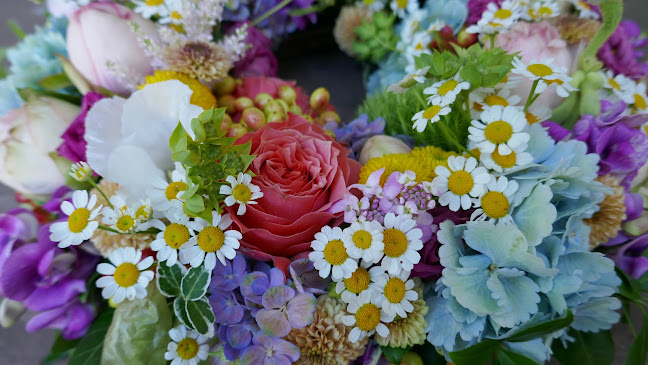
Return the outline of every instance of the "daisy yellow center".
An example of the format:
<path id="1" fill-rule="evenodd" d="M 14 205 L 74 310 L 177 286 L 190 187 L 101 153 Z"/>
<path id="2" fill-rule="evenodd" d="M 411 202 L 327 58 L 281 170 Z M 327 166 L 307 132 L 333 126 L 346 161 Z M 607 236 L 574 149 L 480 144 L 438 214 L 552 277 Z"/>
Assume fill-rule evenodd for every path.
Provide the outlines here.
<path id="1" fill-rule="evenodd" d="M 323 252 L 325 260 L 332 265 L 341 265 L 347 260 L 348 256 L 346 250 L 342 241 L 337 239 L 328 242 Z"/>
<path id="2" fill-rule="evenodd" d="M 123 232 L 129 231 L 133 229 L 135 225 L 135 219 L 132 217 L 128 215 L 123 215 L 125 216 L 122 216 L 117 220 L 116 225 L 117 229 Z"/>
<path id="3" fill-rule="evenodd" d="M 509 208 L 509 202 L 507 197 L 503 193 L 494 191 L 488 191 L 481 199 L 481 204 L 485 214 L 491 218 L 497 219 L 502 218 L 508 214 Z"/>
<path id="4" fill-rule="evenodd" d="M 365 268 L 359 267 L 358 268 L 349 279 L 344 279 L 344 282 L 346 289 L 355 294 L 359 294 L 368 288 L 370 283 L 370 276 L 368 272 Z"/>
<path id="5" fill-rule="evenodd" d="M 177 80 L 188 86 L 193 92 L 191 96 L 190 103 L 201 107 L 206 110 L 216 105 L 216 100 L 209 87 L 205 86 L 199 81 L 186 74 L 180 72 L 164 70 L 158 70 L 152 75 L 146 76 L 145 80 L 146 84 L 139 87 L 142 88 L 146 85 L 171 80 Z M 174 17 L 172 12 L 171 18 Z"/>
<path id="6" fill-rule="evenodd" d="M 478 103 L 479 102 L 474 102 L 473 105 L 473 109 L 474 109 L 479 112 L 482 112 L 483 111 L 483 107 L 482 104 Z"/>
<path id="7" fill-rule="evenodd" d="M 610 78 L 608 81 L 611 87 L 617 90 L 621 90 L 621 86 L 620 85 L 614 78 Z"/>
<path id="8" fill-rule="evenodd" d="M 371 245 L 373 238 L 370 232 L 369 232 L 365 230 L 360 230 L 355 232 L 352 236 L 352 240 L 356 247 L 357 247 L 364 250 L 369 248 Z"/>
<path id="9" fill-rule="evenodd" d="M 126 262 L 127 263 L 123 263 L 116 267 L 114 275 L 114 279 L 117 284 L 121 287 L 129 287 L 137 283 L 140 274 L 139 270 L 135 264 Z"/>
<path id="10" fill-rule="evenodd" d="M 498 149 L 495 149 L 491 155 L 491 157 L 496 164 L 503 168 L 511 168 L 511 167 L 515 166 L 517 158 L 516 154 L 513 150 L 509 155 L 504 155 L 499 154 Z"/>
<path id="11" fill-rule="evenodd" d="M 648 106 L 648 104 L 645 97 L 639 94 L 634 94 L 634 103 L 635 107 L 642 110 L 647 108 Z"/>
<path id="12" fill-rule="evenodd" d="M 424 45 L 420 42 L 416 44 L 415 48 L 417 51 L 421 51 L 425 49 Z"/>
<path id="13" fill-rule="evenodd" d="M 470 150 L 471 154 L 478 160 L 480 160 L 481 156 L 481 151 L 477 148 L 473 148 L 475 149 Z"/>
<path id="14" fill-rule="evenodd" d="M 484 134 L 487 140 L 497 145 L 498 144 L 506 143 L 511 138 L 513 134 L 513 128 L 509 123 L 499 120 L 494 122 L 487 125 L 484 131 Z"/>
<path id="15" fill-rule="evenodd" d="M 185 360 L 189 360 L 194 358 L 197 354 L 199 350 L 199 345 L 195 339 L 191 338 L 186 338 L 178 343 L 177 349 L 177 353 L 179 357 Z"/>
<path id="16" fill-rule="evenodd" d="M 534 113 L 527 112 L 526 111 L 525 116 L 529 125 L 532 125 L 540 120 L 539 119 L 536 115 L 532 114 Z"/>
<path id="17" fill-rule="evenodd" d="M 553 72 L 551 68 L 543 64 L 532 64 L 527 67 L 527 70 L 537 77 L 545 77 L 551 75 Z"/>
<path id="18" fill-rule="evenodd" d="M 136 212 L 136 217 L 144 220 L 149 218 L 150 213 L 146 205 L 142 205 Z"/>
<path id="19" fill-rule="evenodd" d="M 174 19 L 178 20 L 182 19 L 182 18 L 181 14 L 177 11 L 173 11 L 170 15 L 171 18 Z"/>
<path id="20" fill-rule="evenodd" d="M 507 9 L 500 9 L 495 12 L 494 17 L 500 19 L 507 19 L 511 17 L 512 15 L 512 14 L 511 10 Z"/>
<path id="21" fill-rule="evenodd" d="M 490 23 L 486 24 L 494 28 L 500 27 L 503 25 L 500 23 L 492 22 L 488 22 Z"/>
<path id="22" fill-rule="evenodd" d="M 408 1 L 409 0 L 396 0 L 397 5 L 399 9 L 405 9 L 407 7 Z"/>
<path id="23" fill-rule="evenodd" d="M 356 324 L 359 329 L 363 331 L 373 331 L 377 327 L 380 322 L 380 309 L 375 305 L 371 303 L 369 303 L 362 305 L 355 314 Z"/>
<path id="24" fill-rule="evenodd" d="M 176 199 L 179 192 L 188 190 L 187 189 L 187 184 L 183 182 L 173 182 L 169 184 L 165 190 L 165 194 L 166 198 L 170 201 Z"/>
<path id="25" fill-rule="evenodd" d="M 553 80 L 545 80 L 548 85 L 555 84 L 559 85 L 563 85 L 564 83 L 564 81 L 560 79 L 555 79 Z"/>
<path id="26" fill-rule="evenodd" d="M 190 236 L 188 228 L 185 226 L 177 223 L 173 223 L 166 227 L 164 234 L 164 238 L 167 245 L 172 248 L 177 249 L 189 240 Z"/>
<path id="27" fill-rule="evenodd" d="M 73 233 L 79 233 L 83 231 L 87 226 L 89 222 L 90 212 L 87 208 L 78 208 L 69 216 L 68 220 L 68 224 L 69 230 Z"/>
<path id="28" fill-rule="evenodd" d="M 459 83 L 455 80 L 449 80 L 445 82 L 439 87 L 439 88 L 437 93 L 442 96 L 444 96 L 455 89 Z"/>
<path id="29" fill-rule="evenodd" d="M 197 241 L 199 247 L 205 252 L 215 252 L 222 248 L 224 244 L 225 240 L 225 235 L 223 231 L 218 227 L 206 227 L 198 234 Z"/>
<path id="30" fill-rule="evenodd" d="M 398 229 L 391 228 L 384 231 L 384 252 L 386 256 L 393 258 L 399 257 L 403 255 L 406 251 L 408 246 L 408 242 L 407 237 L 405 233 Z"/>
<path id="31" fill-rule="evenodd" d="M 158 6 L 163 4 L 164 2 L 164 0 L 146 0 L 145 3 L 148 6 Z"/>
<path id="32" fill-rule="evenodd" d="M 387 299 L 390 303 L 399 303 L 403 300 L 406 291 L 405 284 L 400 278 L 391 278 L 386 284 L 384 288 L 384 294 Z"/>
<path id="33" fill-rule="evenodd" d="M 583 8 L 586 10 L 590 10 L 591 9 L 589 4 L 584 1 L 580 0 L 582 1 L 578 1 L 578 4 Z"/>
<path id="34" fill-rule="evenodd" d="M 251 200 L 252 193 L 249 187 L 243 184 L 239 184 L 232 190 L 232 195 L 236 200 L 241 202 L 246 203 Z"/>
<path id="35" fill-rule="evenodd" d="M 473 178 L 471 174 L 462 170 L 452 172 L 448 179 L 448 189 L 457 196 L 461 196 L 469 193 L 473 189 L 474 183 Z"/>
<path id="36" fill-rule="evenodd" d="M 441 109 L 441 106 L 437 105 L 433 105 L 425 110 L 423 114 L 423 118 L 426 119 L 432 119 L 437 116 Z"/>
<path id="37" fill-rule="evenodd" d="M 509 106 L 509 105 L 508 101 L 504 98 L 500 96 L 496 95 L 488 95 L 488 96 L 484 98 L 484 103 L 490 106 L 505 106 L 503 107 Z"/>
<path id="38" fill-rule="evenodd" d="M 548 17 L 552 15 L 553 14 L 553 10 L 549 7 L 545 6 L 543 6 L 538 9 L 538 14 L 543 17 Z"/>

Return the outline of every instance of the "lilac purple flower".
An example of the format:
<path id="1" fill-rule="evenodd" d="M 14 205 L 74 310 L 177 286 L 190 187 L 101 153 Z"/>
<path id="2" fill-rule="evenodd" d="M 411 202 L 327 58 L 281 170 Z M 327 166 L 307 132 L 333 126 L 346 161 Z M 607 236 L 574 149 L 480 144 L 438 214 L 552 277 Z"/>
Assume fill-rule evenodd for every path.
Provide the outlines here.
<path id="1" fill-rule="evenodd" d="M 311 12 L 305 15 L 297 16 L 291 14 L 291 12 L 309 8 L 314 4 L 315 0 L 295 0 L 290 3 L 264 20 L 255 25 L 260 30 L 269 38 L 274 39 L 280 38 L 299 29 L 304 29 L 308 23 L 315 23 L 317 19 L 315 12 Z M 281 3 L 281 0 L 263 0 L 259 1 L 239 0 L 229 4 L 223 15 L 223 20 L 238 22 L 246 19 L 253 20 L 258 18 L 266 13 L 271 9 Z"/>
<path id="2" fill-rule="evenodd" d="M 239 287 L 247 273 L 247 263 L 245 259 L 242 255 L 237 255 L 232 261 L 226 261 L 226 265 L 216 265 L 212 272 L 212 280 L 210 284 L 210 290 L 233 291 Z"/>
<path id="3" fill-rule="evenodd" d="M 293 261 L 289 266 L 289 271 L 295 287 L 298 293 L 309 292 L 315 294 L 322 294 L 326 293 L 326 290 L 331 281 L 330 278 L 322 278 L 319 274 L 318 270 L 315 269 L 314 264 L 309 258 L 304 258 Z"/>
<path id="4" fill-rule="evenodd" d="M 263 307 L 257 312 L 256 317 L 257 322 L 262 331 L 268 335 L 278 337 L 284 337 L 294 328 L 299 329 L 304 327 L 313 321 L 313 313 L 316 307 L 316 300 L 313 294 L 309 293 L 298 293 L 290 287 L 285 285 L 280 285 L 269 288 L 264 294 L 262 299 Z"/>
<path id="5" fill-rule="evenodd" d="M 209 299 L 211 305 L 214 313 L 216 323 L 226 325 L 237 324 L 242 320 L 246 309 L 240 303 L 235 291 L 231 291 L 218 290 L 216 291 L 211 291 L 212 294 Z"/>
<path id="6" fill-rule="evenodd" d="M 642 36 L 640 26 L 632 20 L 623 20 L 616 30 L 605 43 L 598 52 L 598 58 L 604 63 L 606 67 L 612 70 L 617 74 L 623 74 L 633 79 L 638 80 L 648 76 L 648 62 L 641 61 L 644 57 L 644 52 L 640 49 L 648 44 L 648 38 Z"/>
<path id="7" fill-rule="evenodd" d="M 256 321 L 247 313 L 244 319 L 239 323 L 231 325 L 221 325 L 218 331 L 218 335 L 223 343 L 223 349 L 226 360 L 233 361 L 239 358 L 244 350 L 249 346 L 255 333 L 259 331 Z"/>
<path id="8" fill-rule="evenodd" d="M 84 137 L 85 131 L 85 119 L 88 112 L 93 105 L 98 101 L 106 97 L 96 92 L 90 92 L 85 94 L 82 100 L 81 112 L 80 113 L 69 126 L 62 136 L 64 142 L 56 149 L 61 156 L 70 160 L 73 162 L 86 161 L 86 146 L 87 144 Z"/>
<path id="9" fill-rule="evenodd" d="M 343 126 L 333 130 L 337 141 L 348 145 L 351 150 L 350 157 L 356 159 L 358 159 L 364 145 L 370 137 L 383 134 L 386 124 L 384 118 L 380 117 L 369 123 L 368 116 L 365 114 L 361 114 L 358 118 Z"/>
<path id="10" fill-rule="evenodd" d="M 241 292 L 245 299 L 246 303 L 250 302 L 255 304 L 262 305 L 263 294 L 271 287 L 284 284 L 285 280 L 285 277 L 279 268 L 273 268 L 266 272 L 262 271 L 255 271 L 246 275 L 241 286 Z"/>
<path id="11" fill-rule="evenodd" d="M 283 365 L 292 363 L 298 360 L 300 356 L 300 351 L 298 347 L 291 343 L 280 338 L 268 336 L 260 332 L 253 337 L 253 345 L 247 348 L 243 354 L 241 363 L 246 364 Z"/>
<path id="12" fill-rule="evenodd" d="M 644 273 L 648 272 L 648 258 L 642 255 L 648 248 L 648 232 L 642 235 L 633 239 L 621 246 L 611 258 L 615 261 L 616 265 L 628 274 L 638 280 Z"/>

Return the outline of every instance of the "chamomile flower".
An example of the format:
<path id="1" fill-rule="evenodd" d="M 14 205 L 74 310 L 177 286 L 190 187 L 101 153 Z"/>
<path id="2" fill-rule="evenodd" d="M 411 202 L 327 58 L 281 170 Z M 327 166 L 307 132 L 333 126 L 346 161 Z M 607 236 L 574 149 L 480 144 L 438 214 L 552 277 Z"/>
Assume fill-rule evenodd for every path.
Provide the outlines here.
<path id="1" fill-rule="evenodd" d="M 539 21 L 559 16 L 560 14 L 560 10 L 558 5 L 555 1 L 549 0 L 544 0 L 540 1 L 537 1 L 527 6 L 525 11 L 522 14 L 522 18 L 528 21 Z"/>
<path id="2" fill-rule="evenodd" d="M 473 120 L 470 127 L 468 128 L 469 134 L 468 139 L 476 143 L 476 147 L 483 153 L 492 153 L 496 148 L 501 155 L 506 155 L 511 154 L 512 150 L 523 144 L 528 142 L 530 138 L 529 134 L 523 131 L 527 125 L 525 115 L 519 108 L 511 106 L 506 107 L 496 106 L 485 109 L 480 116 L 480 120 Z"/>
<path id="3" fill-rule="evenodd" d="M 402 20 L 402 24 L 400 34 L 401 43 L 402 42 L 406 44 L 411 42 L 415 34 L 422 30 L 421 23 L 425 20 L 427 16 L 427 12 L 423 9 L 419 9 L 415 11 L 410 13 L 406 18 Z"/>
<path id="4" fill-rule="evenodd" d="M 542 104 L 532 104 L 525 113 L 525 117 L 529 125 L 532 125 L 536 123 L 543 122 L 547 120 L 551 117 L 551 109 L 546 106 Z"/>
<path id="5" fill-rule="evenodd" d="M 440 193 L 439 205 L 448 206 L 450 210 L 457 211 L 460 209 L 467 210 L 472 206 L 472 198 L 477 198 L 482 194 L 486 184 L 490 181 L 490 176 L 484 167 L 477 167 L 477 160 L 472 157 L 466 158 L 462 156 L 450 156 L 448 159 L 448 167 L 442 166 L 437 166 L 435 172 L 437 175 L 431 183 L 431 189 Z"/>
<path id="6" fill-rule="evenodd" d="M 622 74 L 614 75 L 614 71 L 608 70 L 605 72 L 601 72 L 604 82 L 604 87 L 612 91 L 612 93 L 618 97 L 622 100 L 627 100 L 632 98 L 634 89 L 635 82 L 626 76 Z"/>
<path id="7" fill-rule="evenodd" d="M 50 239 L 55 242 L 58 242 L 58 247 L 65 248 L 74 245 L 78 245 L 91 238 L 94 232 L 99 227 L 99 222 L 94 220 L 99 214 L 102 208 L 101 206 L 94 209 L 98 198 L 93 193 L 90 197 L 87 191 L 83 190 L 78 190 L 73 193 L 72 199 L 72 203 L 65 201 L 61 204 L 61 210 L 69 217 L 64 221 L 53 223 L 50 227 Z"/>
<path id="8" fill-rule="evenodd" d="M 518 21 L 521 15 L 521 7 L 518 1 L 512 0 L 506 0 L 498 6 L 493 2 L 488 4 L 486 10 L 482 14 L 482 18 L 480 19 L 485 19 L 495 23 L 511 26 Z"/>
<path id="9" fill-rule="evenodd" d="M 440 31 L 446 24 L 441 20 L 438 20 L 437 18 L 437 20 L 433 22 L 428 26 L 427 31 L 427 32 L 432 34 L 433 33 Z"/>
<path id="10" fill-rule="evenodd" d="M 91 167 L 84 161 L 80 161 L 80 162 L 73 164 L 70 169 L 69 175 L 77 181 L 82 182 L 92 178 L 93 171 Z"/>
<path id="11" fill-rule="evenodd" d="M 174 328 L 169 331 L 169 336 L 171 340 L 168 345 L 167 350 L 164 355 L 165 360 L 171 361 L 170 365 L 196 365 L 208 358 L 209 349 L 209 345 L 207 344 L 208 338 L 199 334 L 198 332 L 188 329 L 183 325 Z"/>
<path id="12" fill-rule="evenodd" d="M 135 5 L 134 11 L 139 14 L 148 19 L 156 15 L 162 17 L 169 17 L 169 10 L 164 0 L 151 0 L 139 1 L 135 0 L 137 1 L 133 1 Z"/>
<path id="13" fill-rule="evenodd" d="M 413 280 L 408 280 L 410 275 L 410 271 L 404 270 L 395 275 L 384 272 L 378 275 L 374 285 L 381 294 L 382 298 L 382 303 L 381 308 L 388 314 L 392 316 L 398 316 L 402 318 L 407 317 L 407 313 L 411 313 L 414 309 L 412 302 L 418 300 L 418 294 L 413 290 L 414 286 Z"/>
<path id="14" fill-rule="evenodd" d="M 479 88 L 470 93 L 469 98 L 469 102 L 471 109 L 471 117 L 477 120 L 486 107 L 499 106 L 503 107 L 517 105 L 521 100 L 519 96 L 510 94 L 512 93 L 507 89 L 502 89 L 498 90 L 491 88 Z"/>
<path id="15" fill-rule="evenodd" d="M 470 26 L 465 30 L 469 34 L 476 34 L 480 35 L 480 39 L 485 35 L 492 35 L 506 30 L 512 26 L 513 22 L 499 23 L 491 19 L 487 19 L 481 18 L 477 23 Z"/>
<path id="16" fill-rule="evenodd" d="M 553 65 L 554 59 L 535 60 L 526 65 L 519 57 L 514 57 L 512 73 L 521 75 L 533 81 L 542 79 L 547 80 L 553 80 L 566 75 L 566 68 Z"/>
<path id="17" fill-rule="evenodd" d="M 175 220 L 170 220 L 170 224 L 166 225 L 158 220 L 152 220 L 150 225 L 161 230 L 151 244 L 151 249 L 157 252 L 157 258 L 160 263 L 166 261 L 167 266 L 173 266 L 178 260 L 178 250 L 192 239 L 194 235 L 194 231 L 190 227 L 188 223 Z"/>
<path id="18" fill-rule="evenodd" d="M 525 166 L 531 163 L 533 159 L 532 155 L 526 151 L 528 147 L 526 143 L 514 148 L 511 153 L 507 155 L 501 155 L 496 148 L 492 153 L 481 153 L 480 158 L 480 162 L 488 169 L 500 172 L 505 172 L 512 168 Z"/>
<path id="19" fill-rule="evenodd" d="M 458 73 L 454 78 L 440 81 L 423 90 L 424 94 L 430 95 L 427 100 L 428 104 L 432 104 L 435 103 L 441 106 L 446 106 L 451 104 L 455 101 L 457 96 L 462 90 L 466 90 L 470 88 L 470 84 L 460 78 Z"/>
<path id="20" fill-rule="evenodd" d="M 594 9 L 586 0 L 571 0 L 572 4 L 579 13 L 579 18 L 586 18 L 599 19 L 600 17 L 598 13 Z"/>
<path id="21" fill-rule="evenodd" d="M 424 110 L 418 112 L 412 117 L 413 125 L 413 129 L 417 129 L 417 132 L 422 133 L 426 128 L 428 124 L 433 124 L 439 121 L 441 116 L 447 115 L 451 112 L 451 108 L 448 106 L 438 105 L 441 103 L 441 99 L 437 97 L 432 101 L 432 105 Z"/>
<path id="22" fill-rule="evenodd" d="M 390 7 L 395 14 L 400 18 L 404 18 L 410 13 L 417 11 L 419 8 L 418 2 L 415 0 L 392 0 L 390 3 Z"/>
<path id="23" fill-rule="evenodd" d="M 479 202 L 474 205 L 481 206 L 471 214 L 471 221 L 479 221 L 488 220 L 494 223 L 499 220 L 500 222 L 511 223 L 513 218 L 509 215 L 510 207 L 514 195 L 518 189 L 518 182 L 511 180 L 510 182 L 505 176 L 495 177 L 493 175 L 487 185 L 487 191 L 482 196 L 478 198 Z"/>
<path id="24" fill-rule="evenodd" d="M 176 163 L 176 168 L 171 175 L 171 182 L 168 182 L 161 178 L 155 179 L 152 185 L 147 191 L 147 194 L 151 201 L 155 211 L 165 212 L 173 207 L 172 201 L 180 200 L 180 197 L 188 188 L 186 177 L 186 172 L 180 163 Z"/>
<path id="25" fill-rule="evenodd" d="M 418 69 L 412 73 L 405 75 L 401 81 L 395 84 L 390 85 L 387 90 L 390 92 L 398 94 L 403 93 L 411 87 L 417 83 L 422 83 L 426 80 L 425 76 L 427 73 L 430 67 L 429 66 L 422 68 Z"/>
<path id="26" fill-rule="evenodd" d="M 374 283 L 380 273 L 384 272 L 384 270 L 378 266 L 374 266 L 373 268 L 369 269 L 371 262 L 362 261 L 360 266 L 353 272 L 350 278 L 344 279 L 337 282 L 335 288 L 336 292 L 341 295 L 342 300 L 347 303 L 351 303 L 357 300 L 358 296 L 365 291 L 370 290 L 375 290 L 371 284 Z"/>
<path id="27" fill-rule="evenodd" d="M 137 217 L 135 211 L 131 209 L 127 209 L 123 210 L 116 210 L 115 215 L 112 222 L 110 223 L 110 227 L 114 229 L 123 234 L 135 232 L 139 225 L 140 221 Z"/>
<path id="28" fill-rule="evenodd" d="M 108 257 L 109 263 L 102 263 L 97 266 L 97 273 L 105 275 L 97 280 L 96 287 L 103 288 L 102 293 L 103 299 L 112 299 L 113 302 L 120 303 L 125 299 L 132 300 L 136 298 L 143 298 L 147 296 L 146 288 L 150 282 L 155 277 L 153 271 L 147 270 L 153 263 L 153 257 L 150 256 L 142 259 L 142 252 L 131 247 L 125 247 L 114 250 Z"/>
<path id="29" fill-rule="evenodd" d="M 347 307 L 347 311 L 351 314 L 342 316 L 342 322 L 347 326 L 352 326 L 353 328 L 349 334 L 348 340 L 351 342 L 356 342 L 372 335 L 377 332 L 380 336 L 385 337 L 389 335 L 389 330 L 385 324 L 393 321 L 394 317 L 386 313 L 381 307 L 381 296 L 377 292 L 366 290 L 359 295 L 357 300 L 351 303 Z"/>
<path id="30" fill-rule="evenodd" d="M 188 263 L 193 267 L 198 267 L 204 262 L 205 268 L 209 271 L 213 270 L 216 265 L 216 258 L 224 265 L 226 265 L 226 260 L 232 260 L 236 255 L 236 251 L 240 246 L 239 240 L 242 239 L 241 233 L 234 230 L 225 230 L 231 225 L 232 221 L 229 214 L 221 215 L 213 210 L 211 223 L 201 218 L 196 218 L 194 222 L 188 224 L 197 232 L 196 239 L 192 240 L 181 248 L 180 253 L 182 263 Z"/>
<path id="31" fill-rule="evenodd" d="M 151 203 L 149 199 L 141 199 L 132 207 L 135 212 L 135 217 L 141 221 L 141 222 L 145 222 L 149 220 L 153 217 L 153 209 Z"/>
<path id="32" fill-rule="evenodd" d="M 552 86 L 556 86 L 556 93 L 560 96 L 564 98 L 568 97 L 570 93 L 577 90 L 571 84 L 571 77 L 564 75 L 556 75 L 558 76 L 548 78 L 544 78 L 540 80 L 536 89 L 535 93 L 538 94 L 543 92 L 547 88 Z"/>
<path id="33" fill-rule="evenodd" d="M 332 280 L 337 281 L 350 278 L 358 266 L 356 261 L 349 256 L 346 249 L 343 241 L 344 237 L 342 230 L 338 227 L 332 228 L 328 226 L 324 226 L 321 231 L 315 234 L 315 239 L 311 243 L 311 247 L 314 251 L 309 254 L 309 259 L 314 262 L 314 267 L 318 270 L 321 277 L 324 278 L 331 276 Z"/>
<path id="34" fill-rule="evenodd" d="M 125 199 L 119 194 L 114 194 L 109 198 L 110 205 L 103 208 L 101 212 L 102 218 L 102 223 L 106 225 L 112 225 L 116 220 L 118 215 L 128 209 Z"/>
<path id="35" fill-rule="evenodd" d="M 361 259 L 367 262 L 374 263 L 378 263 L 383 255 L 383 228 L 377 221 L 365 221 L 363 222 L 355 222 L 343 231 L 343 241 L 348 255 L 354 259 Z"/>
<path id="36" fill-rule="evenodd" d="M 416 222 L 411 215 L 405 214 L 396 216 L 394 213 L 389 213 L 385 216 L 384 223 L 385 230 L 383 231 L 384 255 L 380 265 L 391 274 L 397 274 L 402 270 L 412 271 L 414 265 L 420 261 L 420 255 L 418 252 L 423 246 L 422 239 L 422 231 L 416 227 Z"/>
<path id="37" fill-rule="evenodd" d="M 636 112 L 642 113 L 648 111 L 648 98 L 646 94 L 646 85 L 644 82 L 636 83 L 632 89 L 632 94 L 622 101 L 632 105 Z"/>
<path id="38" fill-rule="evenodd" d="M 251 183 L 251 176 L 244 173 L 239 173 L 238 177 L 228 176 L 226 180 L 231 186 L 224 185 L 220 187 L 220 194 L 228 195 L 225 201 L 226 206 L 231 206 L 235 204 L 239 204 L 237 215 L 241 215 L 245 214 L 247 204 L 258 204 L 255 200 L 263 197 L 263 193 L 261 192 L 259 187 Z"/>

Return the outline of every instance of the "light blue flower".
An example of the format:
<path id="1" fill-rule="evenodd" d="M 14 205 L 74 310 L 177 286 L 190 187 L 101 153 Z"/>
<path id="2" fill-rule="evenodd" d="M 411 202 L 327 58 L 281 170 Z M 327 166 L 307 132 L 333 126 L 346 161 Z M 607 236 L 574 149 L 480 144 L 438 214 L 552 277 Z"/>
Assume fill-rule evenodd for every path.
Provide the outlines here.
<path id="1" fill-rule="evenodd" d="M 19 95 L 15 86 L 10 78 L 6 78 L 8 79 L 0 80 L 0 116 L 2 116 L 9 112 L 10 110 L 21 107 L 23 104 L 23 100 Z"/>
<path id="2" fill-rule="evenodd" d="M 446 1 L 426 1 L 423 9 L 426 13 L 424 20 L 421 24 L 422 28 L 425 29 L 432 23 L 437 20 L 443 21 L 447 25 L 449 25 L 457 34 L 463 26 L 468 16 L 468 9 L 466 5 L 467 0 L 448 0 Z"/>
<path id="3" fill-rule="evenodd" d="M 403 54 L 394 52 L 389 54 L 389 56 L 378 65 L 378 69 L 370 75 L 366 83 L 367 95 L 374 95 L 381 92 L 388 87 L 393 84 L 400 82 L 406 74 L 405 69 L 408 64 L 406 57 Z"/>
<path id="4" fill-rule="evenodd" d="M 428 333 L 427 340 L 435 346 L 440 347 L 450 352 L 459 350 L 474 344 L 484 329 L 486 322 L 486 317 L 477 317 L 474 321 L 470 322 L 457 321 L 449 309 L 448 302 L 445 298 L 433 295 L 426 298 L 426 302 L 429 308 L 429 310 L 425 317 L 427 324 L 426 332 Z"/>

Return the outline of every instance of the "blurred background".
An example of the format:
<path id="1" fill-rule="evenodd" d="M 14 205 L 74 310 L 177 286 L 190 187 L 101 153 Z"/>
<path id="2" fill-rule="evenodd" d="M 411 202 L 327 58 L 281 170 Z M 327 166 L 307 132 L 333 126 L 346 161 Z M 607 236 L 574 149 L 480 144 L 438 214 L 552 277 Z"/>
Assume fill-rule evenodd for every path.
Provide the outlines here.
<path id="1" fill-rule="evenodd" d="M 325 87 L 331 92 L 331 103 L 336 106 L 343 121 L 348 122 L 354 118 L 357 106 L 364 100 L 365 93 L 362 81 L 362 70 L 360 66 L 338 50 L 332 36 L 331 29 L 334 18 L 334 13 L 329 17 L 320 17 L 320 23 L 330 23 L 308 28 L 308 42 L 305 41 L 306 35 L 297 33 L 292 38 L 285 41 L 277 50 L 277 56 L 279 60 L 279 77 L 297 80 L 298 84 L 309 93 L 321 86 Z M 24 365 L 40 364 L 48 353 L 54 339 L 54 331 L 43 331 L 32 334 L 25 333 L 24 324 L 28 318 L 24 317 L 10 329 L 0 329 L 0 365 Z M 43 24 L 45 18 L 42 7 L 26 0 L 0 0 L 0 48 L 10 46 L 19 41 L 7 25 L 8 20 L 12 20 L 28 33 L 32 32 L 35 25 Z M 648 0 L 625 0 L 625 17 L 638 22 L 644 31 L 648 31 Z M 625 355 L 632 340 L 632 336 L 626 326 L 614 329 L 616 348 L 615 364 L 625 364 Z M 12 191 L 0 184 L 0 213 L 8 211 L 16 205 Z"/>

